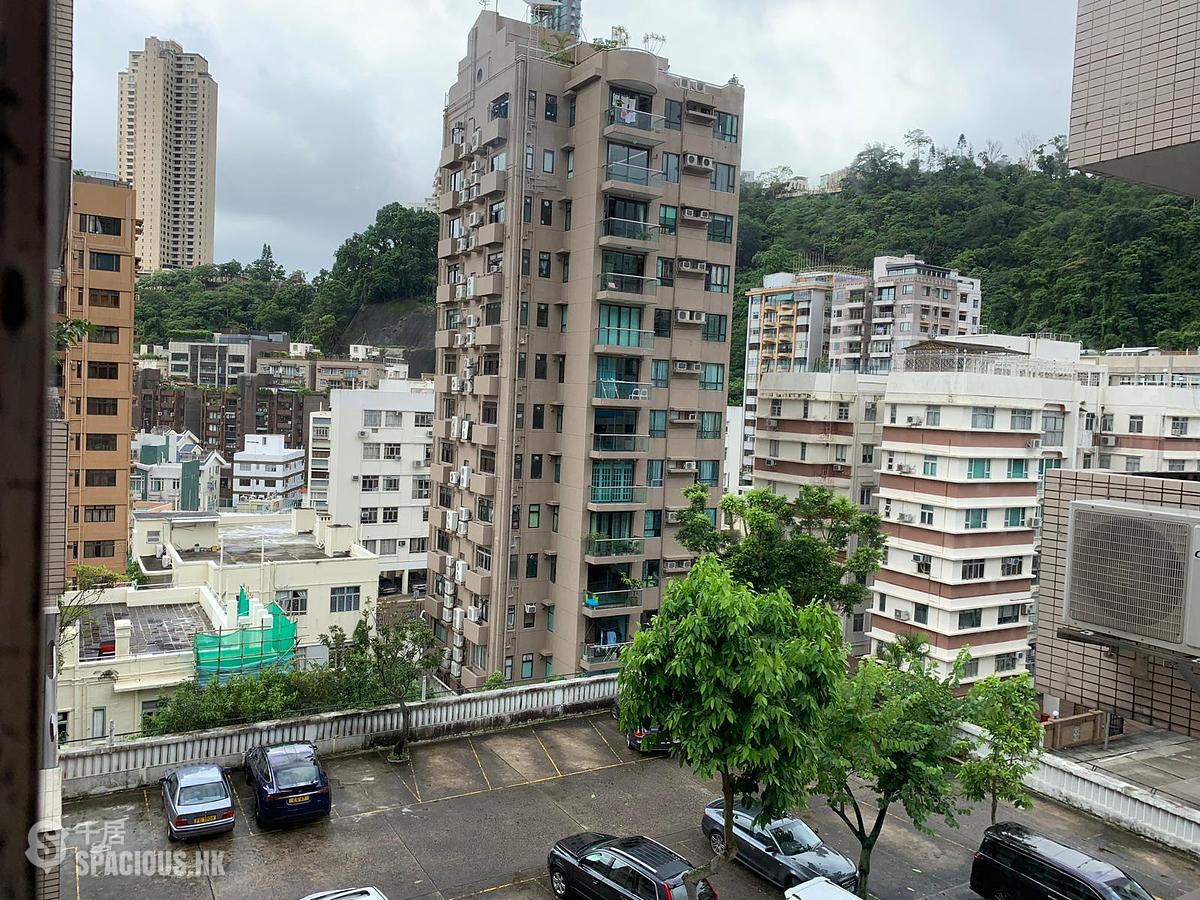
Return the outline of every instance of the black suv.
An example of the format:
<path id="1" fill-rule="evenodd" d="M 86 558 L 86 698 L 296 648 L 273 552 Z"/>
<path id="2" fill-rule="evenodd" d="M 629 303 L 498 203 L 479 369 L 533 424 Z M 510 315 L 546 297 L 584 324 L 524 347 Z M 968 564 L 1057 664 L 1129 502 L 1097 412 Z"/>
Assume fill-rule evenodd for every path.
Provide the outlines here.
<path id="1" fill-rule="evenodd" d="M 688 900 L 682 876 L 693 867 L 689 861 L 663 845 L 643 836 L 620 838 L 603 833 L 585 832 L 557 841 L 549 852 L 548 861 L 551 889 L 560 899 L 572 893 L 586 900 Z M 698 885 L 698 900 L 717 900 L 717 894 L 706 879 Z"/>
<path id="2" fill-rule="evenodd" d="M 1068 898 L 1072 900 L 1152 900 L 1152 895 L 1120 869 L 1110 863 L 1090 856 L 1035 832 L 1017 823 L 1007 822 L 991 826 L 986 830 L 979 851 L 975 854 L 969 886 L 976 893 L 993 900 L 1032 900 Z"/>

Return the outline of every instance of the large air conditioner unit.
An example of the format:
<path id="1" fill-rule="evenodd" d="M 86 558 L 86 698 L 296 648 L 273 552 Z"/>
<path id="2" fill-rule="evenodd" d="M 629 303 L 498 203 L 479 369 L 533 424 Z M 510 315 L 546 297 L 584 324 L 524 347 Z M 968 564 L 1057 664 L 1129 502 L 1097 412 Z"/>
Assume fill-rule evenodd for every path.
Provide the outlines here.
<path id="1" fill-rule="evenodd" d="M 452 511 L 447 512 L 446 517 L 447 529 L 454 530 L 457 528 L 459 521 L 459 515 L 457 511 L 450 510 Z"/>
<path id="2" fill-rule="evenodd" d="M 913 416 L 909 416 L 906 420 L 907 425 L 912 426 L 919 426 L 923 424 L 923 420 L 921 417 Z"/>
<path id="3" fill-rule="evenodd" d="M 459 508 L 459 517 L 461 521 L 468 522 L 472 519 L 472 514 L 469 507 L 464 506 Z"/>
<path id="4" fill-rule="evenodd" d="M 472 426 L 472 422 L 469 420 L 464 420 L 461 424 L 461 430 L 460 434 L 462 440 L 469 440 L 471 436 Z"/>
<path id="5" fill-rule="evenodd" d="M 473 623 L 478 623 L 480 620 L 480 607 L 476 606 L 470 606 L 466 608 L 466 619 Z"/>
<path id="6" fill-rule="evenodd" d="M 460 474 L 458 470 L 451 470 L 449 477 L 449 484 L 452 486 L 459 486 L 459 474 Z"/>
<path id="7" fill-rule="evenodd" d="M 898 513 L 897 518 L 899 522 L 906 523 L 910 523 L 914 521 L 914 515 L 910 513 L 905 513 L 901 512 L 903 513 Z"/>
<path id="8" fill-rule="evenodd" d="M 467 297 L 467 288 L 465 283 L 460 283 L 455 285 L 455 300 L 465 300 Z"/>
<path id="9" fill-rule="evenodd" d="M 911 612 L 907 610 L 895 610 L 894 615 L 894 619 L 901 621 L 909 621 L 911 618 Z"/>
<path id="10" fill-rule="evenodd" d="M 443 588 L 443 596 L 451 599 L 455 597 L 457 593 L 457 584 L 452 581 L 446 581 Z"/>
<path id="11" fill-rule="evenodd" d="M 460 485 L 465 488 L 469 486 L 471 475 L 471 468 L 469 464 L 464 464 L 459 471 L 460 471 Z"/>
<path id="12" fill-rule="evenodd" d="M 452 392 L 456 392 L 460 391 L 461 387 L 461 379 L 457 376 L 452 376 L 450 383 L 450 389 Z"/>
<path id="13" fill-rule="evenodd" d="M 1029 439 L 1026 443 L 1026 448 L 1037 450 L 1041 448 L 1041 439 L 1034 438 L 1036 439 Z"/>
<path id="14" fill-rule="evenodd" d="M 1071 501 L 1067 536 L 1066 591 L 1063 624 L 1073 628 L 1195 657 L 1200 654 L 1200 513 L 1100 500 Z"/>
<path id="15" fill-rule="evenodd" d="M 480 317 L 475 314 L 468 314 L 466 317 L 466 323 L 467 327 L 472 328 L 478 327 L 480 323 Z"/>
<path id="16" fill-rule="evenodd" d="M 467 223 L 469 227 L 480 227 L 483 223 L 483 214 L 480 212 L 473 212 L 468 215 Z"/>
<path id="17" fill-rule="evenodd" d="M 453 627 L 455 631 L 462 631 L 465 616 L 465 612 L 463 608 L 459 607 L 454 610 L 454 616 Z M 455 635 L 459 640 L 455 641 L 457 646 L 461 646 L 461 635 Z"/>
<path id="18" fill-rule="evenodd" d="M 467 571 L 467 565 L 465 560 L 456 560 L 454 567 L 454 577 L 456 582 L 460 584 L 464 582 Z"/>
<path id="19" fill-rule="evenodd" d="M 456 333 L 453 337 L 453 346 L 457 348 L 463 347 L 465 338 L 465 335 L 461 333 Z"/>
<path id="20" fill-rule="evenodd" d="M 461 428 L 461 418 L 455 414 L 451 419 L 450 435 L 451 439 L 457 439 Z"/>
<path id="21" fill-rule="evenodd" d="M 1100 435 L 1100 446 L 1105 447 L 1115 447 L 1118 443 L 1118 438 L 1114 435 Z"/>
<path id="22" fill-rule="evenodd" d="M 468 526 L 468 522 L 460 520 L 458 524 L 457 530 L 457 534 L 461 537 L 465 537 L 467 534 Z"/>
<path id="23" fill-rule="evenodd" d="M 452 677 L 457 678 L 461 677 L 462 667 L 461 661 L 454 661 L 452 660 L 449 665 L 449 670 Z"/>

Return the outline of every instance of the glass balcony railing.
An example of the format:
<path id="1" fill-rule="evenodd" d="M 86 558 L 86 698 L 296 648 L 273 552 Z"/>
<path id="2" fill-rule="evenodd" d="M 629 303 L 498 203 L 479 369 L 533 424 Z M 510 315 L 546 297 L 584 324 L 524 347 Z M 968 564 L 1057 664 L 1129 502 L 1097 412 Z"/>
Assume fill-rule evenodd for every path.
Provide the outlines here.
<path id="1" fill-rule="evenodd" d="M 655 345 L 655 335 L 653 331 L 632 329 L 623 327 L 602 325 L 597 328 L 596 335 L 596 343 L 600 345 L 624 347 L 651 348 Z"/>
<path id="2" fill-rule="evenodd" d="M 628 274 L 610 272 L 600 274 L 598 278 L 598 291 L 613 291 L 632 294 L 656 294 L 657 278 Z"/>
<path id="3" fill-rule="evenodd" d="M 621 538 L 599 537 L 589 537 L 586 542 L 585 551 L 587 555 L 601 557 L 642 555 L 644 551 L 644 539 L 625 537 Z"/>
<path id="4" fill-rule="evenodd" d="M 582 599 L 583 607 L 593 610 L 607 610 L 641 606 L 641 589 L 619 589 L 599 592 L 584 591 Z"/>
<path id="5" fill-rule="evenodd" d="M 609 452 L 640 453 L 648 451 L 648 436 L 644 435 L 620 434 L 595 434 L 593 438 L 593 450 L 599 452 Z"/>
<path id="6" fill-rule="evenodd" d="M 591 502 L 600 504 L 609 503 L 629 504 L 634 503 L 644 503 L 646 499 L 646 486 L 600 485 L 591 485 Z"/>
<path id="7" fill-rule="evenodd" d="M 653 385 L 649 382 L 634 382 L 603 378 L 594 382 L 594 398 L 608 400 L 648 401 L 650 389 Z"/>
<path id="8" fill-rule="evenodd" d="M 603 222 L 603 235 L 645 242 L 655 242 L 658 238 L 658 226 L 642 221 L 617 218 L 605 218 Z"/>
<path id="9" fill-rule="evenodd" d="M 662 171 L 630 163 L 616 162 L 606 163 L 606 180 L 618 181 L 635 185 L 654 188 L 660 188 L 665 184 Z"/>
<path id="10" fill-rule="evenodd" d="M 620 656 L 627 647 L 631 645 L 631 641 L 607 644 L 583 644 L 582 661 L 592 665 L 615 663 L 619 662 Z"/>
<path id="11" fill-rule="evenodd" d="M 660 115 L 619 107 L 610 107 L 606 112 L 605 125 L 618 125 L 653 133 L 661 133 L 664 128 L 664 118 Z"/>

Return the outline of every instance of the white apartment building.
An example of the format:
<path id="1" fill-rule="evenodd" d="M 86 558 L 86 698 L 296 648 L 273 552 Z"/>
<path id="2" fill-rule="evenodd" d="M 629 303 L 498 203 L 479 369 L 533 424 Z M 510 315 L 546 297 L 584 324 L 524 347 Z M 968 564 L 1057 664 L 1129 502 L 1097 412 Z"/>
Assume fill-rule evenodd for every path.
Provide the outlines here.
<path id="1" fill-rule="evenodd" d="M 220 505 L 220 484 L 222 471 L 230 465 L 218 452 L 204 449 L 195 435 L 188 431 L 180 432 L 171 430 L 164 432 L 140 432 L 134 435 L 132 442 L 133 466 L 130 477 L 130 491 L 135 505 L 167 504 L 169 509 L 216 511 Z"/>
<path id="2" fill-rule="evenodd" d="M 1152 349 L 1083 355 L 1078 344 L 1044 337 L 950 336 L 910 347 L 886 376 L 811 373 L 769 376 L 761 381 L 753 485 L 792 495 L 799 484 L 823 484 L 879 509 L 888 539 L 887 559 L 873 581 L 874 603 L 866 628 L 872 642 L 891 642 L 899 633 L 918 632 L 931 643 L 931 657 L 947 668 L 961 647 L 970 646 L 973 658 L 966 679 L 1024 671 L 1030 663 L 1030 626 L 1036 595 L 1040 486 L 1047 469 L 1066 468 L 1183 472 L 1200 470 L 1200 356 L 1163 355 Z"/>
<path id="3" fill-rule="evenodd" d="M 278 509 L 286 509 L 299 505 L 305 481 L 305 453 L 303 448 L 287 448 L 285 435 L 247 434 L 244 438 L 244 449 L 234 453 L 233 486 L 233 507 L 245 509 L 253 505 L 265 505 Z"/>
<path id="4" fill-rule="evenodd" d="M 749 487 L 749 478 L 744 485 L 741 475 L 745 424 L 745 407 L 740 405 L 729 405 L 726 410 L 725 435 L 725 463 L 722 470 L 722 490 L 723 494 L 734 493 L 742 493 Z"/>
<path id="5" fill-rule="evenodd" d="M 330 409 L 310 415 L 309 505 L 336 524 L 354 528 L 359 543 L 378 556 L 381 590 L 408 595 L 425 596 L 434 396 L 427 384 L 413 384 L 399 377 L 383 379 L 375 390 L 331 390 Z"/>

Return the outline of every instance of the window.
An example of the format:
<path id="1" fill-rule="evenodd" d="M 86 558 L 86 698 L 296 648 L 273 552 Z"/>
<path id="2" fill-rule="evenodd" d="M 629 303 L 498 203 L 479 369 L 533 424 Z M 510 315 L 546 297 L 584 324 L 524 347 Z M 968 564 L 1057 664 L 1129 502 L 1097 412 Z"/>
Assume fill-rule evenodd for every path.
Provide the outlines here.
<path id="1" fill-rule="evenodd" d="M 418 476 L 413 479 L 412 490 L 412 499 L 422 500 L 426 500 L 430 499 L 431 493 L 431 478 Z M 396 490 L 399 486 L 397 477 Z"/>
<path id="2" fill-rule="evenodd" d="M 990 429 L 994 427 L 995 408 L 991 407 L 974 407 L 972 410 L 972 416 L 971 425 L 973 428 Z"/>
<path id="3" fill-rule="evenodd" d="M 667 410 L 651 410 L 649 413 L 649 436 L 652 438 L 662 438 L 666 436 Z"/>
<path id="4" fill-rule="evenodd" d="M 1132 472 L 1140 471 L 1140 457 L 1131 456 L 1125 459 L 1125 471 Z"/>
<path id="5" fill-rule="evenodd" d="M 865 614 L 861 613 L 854 613 L 852 619 L 852 631 L 859 634 L 865 630 Z"/>
<path id="6" fill-rule="evenodd" d="M 729 293 L 731 286 L 731 267 L 727 265 L 710 263 L 707 268 L 705 279 L 705 290 L 720 293 Z"/>
<path id="7" fill-rule="evenodd" d="M 656 274 L 658 284 L 662 286 L 673 286 L 674 282 L 674 260 L 658 256 L 656 264 Z M 655 316 L 657 321 L 659 313 L 663 313 L 669 316 L 670 311 L 655 309 Z"/>
<path id="8" fill-rule="evenodd" d="M 860 488 L 859 499 L 858 501 L 860 506 L 868 507 L 871 505 L 873 497 L 874 485 L 865 485 Z"/>
<path id="9" fill-rule="evenodd" d="M 732 243 L 734 221 L 732 215 L 712 213 L 708 230 L 708 241 L 727 243 Z"/>
<path id="10" fill-rule="evenodd" d="M 360 523 L 365 524 L 374 524 L 378 522 L 378 508 L 362 508 L 360 511 Z"/>
<path id="11" fill-rule="evenodd" d="M 1025 459 L 1010 459 L 1008 462 L 1007 473 L 1007 477 L 1011 479 L 1023 479 L 1028 477 L 1028 461 Z"/>
<path id="12" fill-rule="evenodd" d="M 1020 618 L 1021 608 L 1020 604 L 1009 604 L 998 607 L 997 624 L 1013 624 L 1018 622 Z"/>
<path id="13" fill-rule="evenodd" d="M 967 475 L 968 479 L 985 479 L 990 478 L 990 459 L 982 459 L 974 458 L 967 461 Z"/>
<path id="14" fill-rule="evenodd" d="M 932 526 L 934 523 L 934 508 L 932 505 L 922 504 L 920 508 L 920 524 L 927 526 Z"/>
<path id="15" fill-rule="evenodd" d="M 985 565 L 985 560 L 981 559 L 971 559 L 962 561 L 961 570 L 961 578 L 965 580 L 980 579 L 984 577 Z"/>
<path id="16" fill-rule="evenodd" d="M 724 425 L 722 413 L 714 411 L 702 411 L 700 415 L 697 435 L 698 439 L 718 439 L 722 437 Z"/>
<path id="17" fill-rule="evenodd" d="M 982 609 L 977 608 L 973 609 L 965 610 L 959 612 L 957 626 L 959 630 L 978 628 L 982 626 Z"/>
<path id="18" fill-rule="evenodd" d="M 1062 412 L 1046 411 L 1042 413 L 1042 442 L 1044 446 L 1056 447 L 1063 446 L 1065 422 L 1065 416 Z"/>
<path id="19" fill-rule="evenodd" d="M 548 327 L 549 313 L 549 305 L 546 303 L 539 303 L 536 305 L 535 320 L 536 327 Z"/>
<path id="20" fill-rule="evenodd" d="M 707 313 L 702 331 L 702 336 L 703 340 L 713 342 L 725 342 L 727 339 L 727 327 L 728 317 L 724 314 Z"/>
<path id="21" fill-rule="evenodd" d="M 385 524 L 394 524 L 398 522 L 399 507 L 384 507 L 382 510 L 381 522 Z"/>
<path id="22" fill-rule="evenodd" d="M 716 162 L 711 180 L 711 186 L 714 191 L 733 193 L 737 191 L 736 170 L 733 165 Z"/>
<path id="23" fill-rule="evenodd" d="M 923 461 L 923 475 L 929 477 L 936 477 L 938 465 L 938 457 L 930 455 L 925 455 Z"/>
<path id="24" fill-rule="evenodd" d="M 83 556 L 86 558 L 110 558 L 115 556 L 115 542 L 111 540 L 95 540 L 93 541 L 84 541 L 83 548 Z"/>
<path id="25" fill-rule="evenodd" d="M 87 450 L 104 451 L 115 451 L 117 448 L 117 434 L 88 433 L 86 437 L 85 445 Z"/>
<path id="26" fill-rule="evenodd" d="M 1023 566 L 1024 558 L 1021 556 L 1007 556 L 1001 558 L 1001 572 L 1002 576 L 1016 576 L 1023 574 Z"/>
<path id="27" fill-rule="evenodd" d="M 513 681 L 513 656 L 506 656 L 504 659 L 504 679 L 507 681 Z"/>
<path id="28" fill-rule="evenodd" d="M 863 464 L 873 464 L 874 460 L 874 445 L 868 444 L 862 444 L 862 451 L 861 460 Z"/>
<path id="29" fill-rule="evenodd" d="M 120 256 L 116 254 L 91 251 L 89 258 L 89 266 L 90 270 L 116 272 L 120 272 Z"/>
<path id="30" fill-rule="evenodd" d="M 568 125 L 572 127 L 576 124 L 576 96 L 571 96 L 568 101 Z"/>
<path id="31" fill-rule="evenodd" d="M 522 655 L 521 666 L 521 679 L 529 679 L 533 677 L 533 653 L 527 653 Z"/>
<path id="32" fill-rule="evenodd" d="M 79 230 L 83 233 L 113 236 L 120 236 L 122 223 L 121 218 L 100 215 L 80 214 L 79 219 Z"/>
<path id="33" fill-rule="evenodd" d="M 556 95 L 550 94 L 546 94 L 544 100 L 544 117 L 546 121 L 557 121 L 558 109 L 558 99 Z"/>
<path id="34" fill-rule="evenodd" d="M 275 601 L 286 615 L 302 615 L 307 613 L 307 607 L 308 593 L 307 589 L 284 589 L 275 591 Z"/>
<path id="35" fill-rule="evenodd" d="M 532 479 L 541 479 L 543 476 L 543 466 L 544 456 L 540 453 L 535 453 L 530 455 L 530 466 L 529 477 Z"/>
<path id="36" fill-rule="evenodd" d="M 89 305 L 95 307 L 101 308 L 116 309 L 120 308 L 120 292 L 111 290 L 91 289 L 89 292 Z"/>
<path id="37" fill-rule="evenodd" d="M 701 390 L 720 391 L 725 391 L 725 368 L 724 364 L 705 362 L 702 367 L 699 384 Z"/>
<path id="38" fill-rule="evenodd" d="M 92 332 L 89 337 L 89 341 L 93 343 L 116 344 L 120 343 L 120 328 L 113 326 L 95 325 Z"/>
<path id="39" fill-rule="evenodd" d="M 1178 459 L 1167 460 L 1168 471 L 1173 472 L 1182 472 L 1186 470 L 1185 465 L 1185 460 Z"/>
<path id="40" fill-rule="evenodd" d="M 664 476 L 664 460 L 660 459 L 651 459 L 647 461 L 647 485 L 650 487 L 662 487 Z"/>
<path id="41" fill-rule="evenodd" d="M 88 397 L 86 407 L 88 415 L 99 415 L 114 416 L 118 414 L 118 400 L 115 398 L 106 398 Z"/>
<path id="42" fill-rule="evenodd" d="M 531 529 L 536 529 L 540 527 L 540 503 L 531 503 L 528 507 L 528 527 Z"/>
<path id="43" fill-rule="evenodd" d="M 711 487 L 716 486 L 719 482 L 719 460 L 698 460 L 696 483 L 706 485 Z"/>
<path id="44" fill-rule="evenodd" d="M 497 201 L 489 205 L 488 210 L 488 219 L 489 223 L 503 223 L 505 220 L 505 201 Z"/>
<path id="45" fill-rule="evenodd" d="M 877 601 L 878 610 L 881 612 L 886 612 L 887 608 L 887 596 L 884 594 L 879 594 Z"/>
<path id="46" fill-rule="evenodd" d="M 381 444 L 377 442 L 369 442 L 362 445 L 362 458 L 365 460 L 379 460 L 381 457 Z"/>
<path id="47" fill-rule="evenodd" d="M 963 670 L 963 678 L 974 678 L 978 676 L 979 660 L 973 658 L 966 661 Z"/>
<path id="48" fill-rule="evenodd" d="M 526 145 L 524 157 L 525 165 L 525 170 L 532 170 L 534 167 L 534 158 L 535 154 L 533 145 Z"/>
<path id="49" fill-rule="evenodd" d="M 915 569 L 918 574 L 931 575 L 931 565 L 932 559 L 930 554 L 913 554 L 913 561 L 915 565 Z"/>
<path id="50" fill-rule="evenodd" d="M 925 426 L 940 426 L 941 422 L 941 407 L 936 405 L 927 405 L 925 413 Z"/>
<path id="51" fill-rule="evenodd" d="M 1010 425 L 1011 430 L 1018 431 L 1030 431 L 1033 427 L 1033 414 L 1032 410 L 1013 409 L 1011 412 Z"/>
<path id="52" fill-rule="evenodd" d="M 544 149 L 542 159 L 542 172 L 552 174 L 555 168 L 555 151 L 552 149 Z"/>
<path id="53" fill-rule="evenodd" d="M 360 483 L 362 492 L 375 492 L 379 490 L 379 476 L 375 475 L 365 475 L 361 477 Z"/>
<path id="54" fill-rule="evenodd" d="M 363 411 L 363 427 L 381 427 L 382 423 L 382 410 L 372 410 L 368 409 Z"/>
<path id="55" fill-rule="evenodd" d="M 665 122 L 665 128 L 672 130 L 682 130 L 682 102 L 677 100 L 667 99 L 665 102 L 664 114 Z"/>
<path id="56" fill-rule="evenodd" d="M 734 143 L 738 142 L 738 115 L 717 111 L 714 126 L 714 136 L 719 140 Z"/>
<path id="57" fill-rule="evenodd" d="M 1017 654 L 1013 652 L 998 654 L 995 658 L 995 670 L 997 673 L 1013 671 L 1017 668 Z"/>
<path id="58" fill-rule="evenodd" d="M 523 612 L 522 628 L 532 628 L 536 626 L 536 606 L 531 609 L 529 608 L 530 604 L 527 604 Z"/>
<path id="59" fill-rule="evenodd" d="M 1129 424 L 1128 431 L 1132 434 L 1138 434 L 1143 433 L 1143 429 L 1144 417 L 1141 415 L 1131 415 L 1129 418 Z"/>
<path id="60" fill-rule="evenodd" d="M 669 374 L 669 360 L 651 360 L 651 382 L 653 387 L 660 388 L 664 388 L 668 386 Z"/>
<path id="61" fill-rule="evenodd" d="M 526 554 L 525 574 L 525 578 L 530 579 L 536 579 L 538 576 L 538 566 L 539 554 L 535 552 Z"/>
<path id="62" fill-rule="evenodd" d="M 569 148 L 564 151 L 565 167 L 565 174 L 567 179 L 572 179 L 574 175 L 574 170 L 575 152 L 573 148 Z"/>
<path id="63" fill-rule="evenodd" d="M 678 153 L 662 152 L 662 171 L 665 181 L 671 183 L 679 183 L 680 177 L 680 157 Z"/>
<path id="64" fill-rule="evenodd" d="M 1170 432 L 1171 436 L 1185 436 L 1188 432 L 1188 421 L 1187 417 L 1173 416 L 1170 419 Z"/>
<path id="65" fill-rule="evenodd" d="M 848 421 L 850 417 L 850 406 L 849 402 L 838 402 L 836 416 L 839 421 Z"/>
<path id="66" fill-rule="evenodd" d="M 929 616 L 929 608 L 927 604 L 919 603 L 914 603 L 913 616 L 914 622 L 921 624 L 928 624 Z"/>
<path id="67" fill-rule="evenodd" d="M 1005 522 L 1005 527 L 1023 527 L 1025 515 L 1025 507 L 1011 507 L 1006 509 Z"/>
<path id="68" fill-rule="evenodd" d="M 664 204 L 659 206 L 659 219 L 660 233 L 665 234 L 672 235 L 676 234 L 677 229 L 678 207 Z"/>
<path id="69" fill-rule="evenodd" d="M 644 512 L 643 533 L 644 538 L 654 538 L 661 537 L 662 531 L 662 510 L 647 510 Z"/>
<path id="70" fill-rule="evenodd" d="M 964 511 L 964 527 L 967 529 L 985 529 L 987 526 L 988 513 L 987 509 L 980 509 L 968 509 Z"/>
<path id="71" fill-rule="evenodd" d="M 547 251 L 539 251 L 538 266 L 538 276 L 542 278 L 549 278 L 551 275 L 551 253 Z"/>
<path id="72" fill-rule="evenodd" d="M 540 224 L 544 226 L 553 226 L 553 201 L 548 199 L 542 199 L 540 203 Z"/>
<path id="73" fill-rule="evenodd" d="M 90 505 L 84 507 L 84 522 L 115 522 L 116 518 L 116 507 L 112 505 Z"/>
<path id="74" fill-rule="evenodd" d="M 116 486 L 117 482 L 117 474 L 115 469 L 87 469 L 85 475 L 85 486 L 94 487 Z"/>
<path id="75" fill-rule="evenodd" d="M 534 429 L 544 429 L 545 408 L 545 404 L 533 404 L 532 409 L 532 422 L 531 427 Z"/>
<path id="76" fill-rule="evenodd" d="M 523 196 L 522 213 L 522 221 L 527 224 L 532 222 L 532 197 L 528 195 Z"/>

